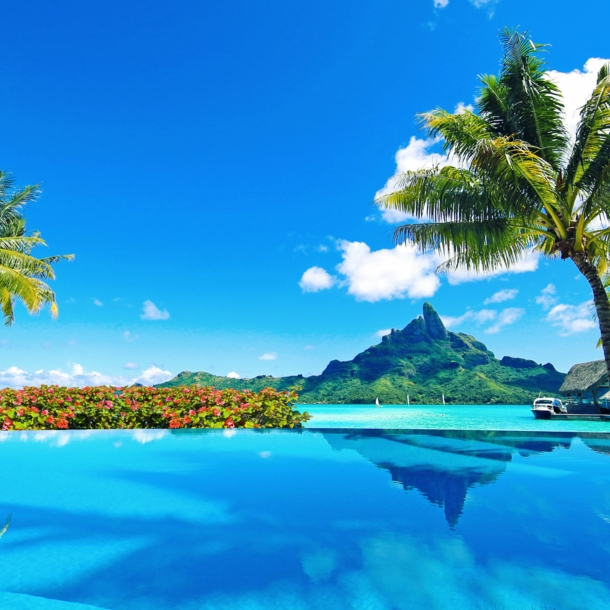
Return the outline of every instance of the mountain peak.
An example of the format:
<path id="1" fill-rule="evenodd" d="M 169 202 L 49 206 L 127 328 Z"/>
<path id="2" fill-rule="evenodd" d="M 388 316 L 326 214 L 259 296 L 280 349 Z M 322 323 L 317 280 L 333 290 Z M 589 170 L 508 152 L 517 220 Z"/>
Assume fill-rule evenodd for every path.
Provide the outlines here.
<path id="1" fill-rule="evenodd" d="M 448 333 L 439 315 L 429 302 L 425 302 L 423 306 L 423 314 L 426 327 L 428 333 L 432 339 L 445 340 L 449 338 Z"/>

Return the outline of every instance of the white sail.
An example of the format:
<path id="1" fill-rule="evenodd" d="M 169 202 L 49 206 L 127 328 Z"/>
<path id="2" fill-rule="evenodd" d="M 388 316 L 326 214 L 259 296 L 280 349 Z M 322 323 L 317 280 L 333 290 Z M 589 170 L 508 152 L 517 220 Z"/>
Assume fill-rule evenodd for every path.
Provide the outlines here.
<path id="1" fill-rule="evenodd" d="M 378 398 L 377 397 L 375 403 L 377 407 L 380 407 L 381 406 Z"/>

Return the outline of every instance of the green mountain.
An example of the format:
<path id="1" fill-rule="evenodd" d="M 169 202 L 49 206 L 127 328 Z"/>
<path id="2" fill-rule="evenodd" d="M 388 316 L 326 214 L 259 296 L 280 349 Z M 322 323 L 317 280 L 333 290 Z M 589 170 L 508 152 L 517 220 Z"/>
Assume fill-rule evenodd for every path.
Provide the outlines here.
<path id="1" fill-rule="evenodd" d="M 447 331 L 440 317 L 429 303 L 424 303 L 423 315 L 413 320 L 402 330 L 393 329 L 380 343 L 369 348 L 350 361 L 331 361 L 321 375 L 306 377 L 301 375 L 284 377 L 260 376 L 250 379 L 237 379 L 215 376 L 204 372 L 194 373 L 186 371 L 157 387 L 168 387 L 180 385 L 211 385 L 220 389 L 229 388 L 259 390 L 269 386 L 278 389 L 297 389 L 302 404 L 323 403 L 339 404 L 343 403 L 372 404 L 377 396 L 382 403 L 406 404 L 408 396 L 412 404 L 433 404 L 442 402 L 443 393 L 448 404 L 529 404 L 540 394 L 556 394 L 565 376 L 550 364 L 540 365 L 533 361 L 521 358 L 504 357 L 500 360 L 481 342 L 470 335 Z"/>

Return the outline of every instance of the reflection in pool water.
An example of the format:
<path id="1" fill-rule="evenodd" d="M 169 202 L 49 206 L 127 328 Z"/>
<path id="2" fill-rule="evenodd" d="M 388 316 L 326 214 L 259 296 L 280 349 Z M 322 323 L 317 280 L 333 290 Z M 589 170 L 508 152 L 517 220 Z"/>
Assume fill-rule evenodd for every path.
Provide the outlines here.
<path id="1" fill-rule="evenodd" d="M 10 526 L 0 540 L 0 607 L 14 610 L 155 609 L 203 610 L 479 608 L 610 608 L 610 435 L 600 434 L 401 430 L 241 431 L 123 431 L 76 433 L 7 433 L 0 438 L 3 484 L 0 490 L 0 523 L 12 515 Z"/>

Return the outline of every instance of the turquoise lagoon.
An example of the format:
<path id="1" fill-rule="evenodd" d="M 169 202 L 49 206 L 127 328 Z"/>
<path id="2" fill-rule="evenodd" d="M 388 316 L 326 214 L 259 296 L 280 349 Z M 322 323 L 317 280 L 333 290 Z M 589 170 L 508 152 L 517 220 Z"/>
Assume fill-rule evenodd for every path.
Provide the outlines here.
<path id="1" fill-rule="evenodd" d="M 534 431 L 310 429 L 299 431 L 256 431 L 238 430 L 170 431 L 4 432 L 0 437 L 0 529 L 11 515 L 10 525 L 0 539 L 0 609 L 15 610 L 304 610 L 608 609 L 610 598 L 610 435 L 598 432 Z"/>
<path id="2" fill-rule="evenodd" d="M 309 412 L 313 418 L 305 425 L 310 428 L 359 428 L 382 429 L 451 429 L 484 430 L 558 431 L 610 432 L 610 422 L 536 420 L 531 413 L 531 405 L 395 405 L 385 405 L 379 408 L 374 405 L 299 405 L 299 410 Z"/>

